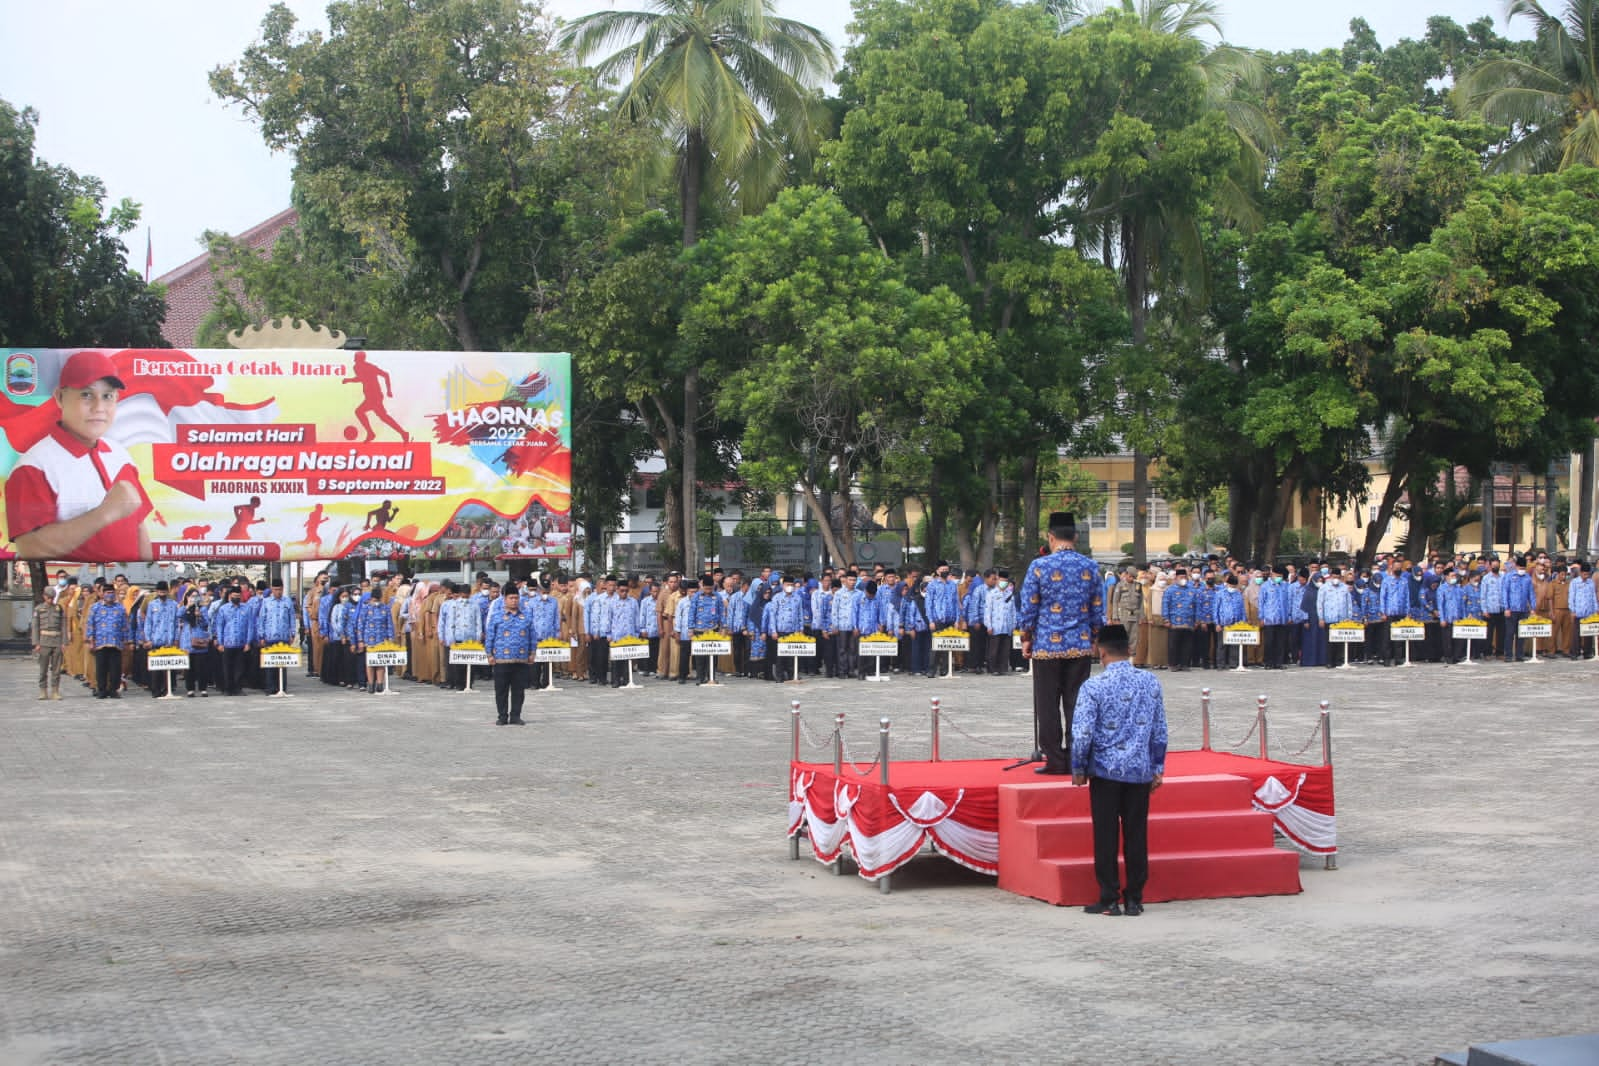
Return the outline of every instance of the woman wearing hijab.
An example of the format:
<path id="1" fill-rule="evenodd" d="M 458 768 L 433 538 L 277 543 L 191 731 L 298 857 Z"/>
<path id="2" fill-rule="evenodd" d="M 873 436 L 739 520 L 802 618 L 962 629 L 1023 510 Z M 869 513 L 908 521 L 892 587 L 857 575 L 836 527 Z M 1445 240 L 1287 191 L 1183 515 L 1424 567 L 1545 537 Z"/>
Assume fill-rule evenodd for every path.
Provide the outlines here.
<path id="1" fill-rule="evenodd" d="M 201 697 L 207 697 L 212 670 L 211 635 L 209 621 L 198 592 L 192 589 L 184 597 L 182 610 L 179 617 L 179 645 L 189 656 L 189 667 L 186 678 L 186 693 L 188 698 L 194 698 L 197 688 Z"/>
<path id="2" fill-rule="evenodd" d="M 750 634 L 749 669 L 750 676 L 770 681 L 773 677 L 768 653 L 769 643 L 765 630 L 764 618 L 766 609 L 770 602 L 773 590 L 771 582 L 763 583 L 749 607 L 747 629 Z"/>
<path id="3" fill-rule="evenodd" d="M 1152 589 L 1149 615 L 1151 619 L 1151 636 L 1148 661 L 1148 666 L 1153 669 L 1165 669 L 1168 661 L 1167 635 L 1169 631 L 1163 614 L 1164 596 L 1169 583 L 1165 571 L 1157 571 Z"/>

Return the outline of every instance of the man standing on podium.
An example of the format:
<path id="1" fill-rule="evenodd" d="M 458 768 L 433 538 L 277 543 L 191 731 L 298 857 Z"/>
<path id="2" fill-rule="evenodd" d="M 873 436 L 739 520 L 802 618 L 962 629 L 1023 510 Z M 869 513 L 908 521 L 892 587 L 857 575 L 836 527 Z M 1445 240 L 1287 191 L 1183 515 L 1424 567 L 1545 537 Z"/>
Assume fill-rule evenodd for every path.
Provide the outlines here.
<path id="1" fill-rule="evenodd" d="M 1036 773 L 1058 775 L 1070 774 L 1069 739 L 1078 692 L 1092 669 L 1095 637 L 1105 621 L 1103 586 L 1096 562 L 1075 551 L 1076 531 L 1074 516 L 1064 511 L 1050 514 L 1048 534 L 1050 553 L 1031 562 L 1022 587 L 1019 620 L 1023 656 L 1032 659 L 1036 755 L 1045 761 Z"/>

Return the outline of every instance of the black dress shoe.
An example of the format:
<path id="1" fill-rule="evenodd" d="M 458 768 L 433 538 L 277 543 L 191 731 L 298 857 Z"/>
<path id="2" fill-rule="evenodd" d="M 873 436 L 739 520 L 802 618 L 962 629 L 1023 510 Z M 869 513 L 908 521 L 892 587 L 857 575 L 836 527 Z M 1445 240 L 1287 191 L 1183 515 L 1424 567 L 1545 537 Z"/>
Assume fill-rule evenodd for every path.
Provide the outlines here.
<path id="1" fill-rule="evenodd" d="M 1128 900 L 1123 904 L 1123 914 L 1127 916 L 1140 916 L 1144 911 L 1144 907 L 1141 902 Z"/>
<path id="2" fill-rule="evenodd" d="M 498 726 L 505 726 L 509 724 L 507 720 L 503 719 L 498 719 L 495 724 Z"/>
<path id="3" fill-rule="evenodd" d="M 513 718 L 509 720 L 508 724 L 514 726 L 522 726 L 526 725 L 525 721 L 520 718 Z"/>
<path id="4" fill-rule="evenodd" d="M 1034 774 L 1045 775 L 1065 776 L 1070 774 L 1069 768 L 1061 768 L 1046 766 L 1034 768 Z"/>
<path id="5" fill-rule="evenodd" d="M 1094 915 L 1121 916 L 1123 912 L 1120 906 L 1114 901 L 1109 903 L 1099 902 L 1084 907 L 1084 913 Z"/>

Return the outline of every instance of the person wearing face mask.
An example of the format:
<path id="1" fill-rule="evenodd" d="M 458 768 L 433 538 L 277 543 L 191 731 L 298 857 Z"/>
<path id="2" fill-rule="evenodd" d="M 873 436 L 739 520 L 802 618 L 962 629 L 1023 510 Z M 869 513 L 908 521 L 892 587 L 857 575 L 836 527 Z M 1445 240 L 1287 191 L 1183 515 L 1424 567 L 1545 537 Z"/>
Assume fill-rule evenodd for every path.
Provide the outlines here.
<path id="1" fill-rule="evenodd" d="M 246 651 L 254 639 L 251 623 L 253 614 L 242 604 L 240 590 L 236 587 L 229 590 L 226 602 L 217 609 L 213 630 L 216 646 L 220 649 L 221 663 L 221 693 L 227 696 L 241 696 L 244 673 L 244 660 Z"/>
<path id="2" fill-rule="evenodd" d="M 1286 580 L 1286 568 L 1279 564 L 1272 568 L 1269 582 L 1262 587 L 1260 594 L 1261 623 L 1263 628 L 1264 663 L 1267 669 L 1276 670 L 1285 668 L 1291 615 L 1289 604 L 1290 588 Z"/>
<path id="3" fill-rule="evenodd" d="M 997 675 L 1009 674 L 1011 668 L 1010 657 L 1013 633 L 1017 625 L 1018 616 L 1015 595 L 1011 589 L 1008 570 L 1000 569 L 997 573 L 996 584 L 984 598 L 984 625 L 988 633 L 988 672 Z"/>
<path id="4" fill-rule="evenodd" d="M 348 660 L 349 656 L 348 621 L 350 591 L 346 586 L 335 589 L 329 613 L 329 621 L 324 630 L 327 636 L 327 643 L 324 649 L 324 662 L 320 677 L 324 684 L 336 687 L 347 687 Z"/>
<path id="5" fill-rule="evenodd" d="M 1215 573 L 1207 569 L 1201 582 L 1195 586 L 1195 625 L 1194 646 L 1189 665 L 1201 665 L 1205 669 L 1213 669 L 1217 660 L 1215 644 L 1217 638 L 1214 623 L 1215 602 L 1218 594 Z"/>
<path id="6" fill-rule="evenodd" d="M 178 641 L 178 627 L 180 608 L 170 597 L 168 583 L 159 580 L 154 587 L 154 594 L 141 613 L 137 636 L 138 645 L 146 656 L 150 650 L 175 646 Z M 171 695 L 172 675 L 171 671 L 160 671 L 161 678 L 151 676 L 149 686 L 152 697 Z"/>
<path id="7" fill-rule="evenodd" d="M 1316 639 L 1321 658 L 1321 666 L 1334 667 L 1342 663 L 1332 662 L 1327 630 L 1332 625 L 1355 620 L 1355 609 L 1352 591 L 1344 581 L 1344 574 L 1341 568 L 1329 568 L 1329 572 L 1319 591 L 1316 601 L 1318 616 Z"/>
<path id="8" fill-rule="evenodd" d="M 1112 588 L 1109 599 L 1109 619 L 1123 626 L 1129 635 L 1130 653 L 1133 663 L 1141 662 L 1143 641 L 1148 638 L 1143 632 L 1145 586 L 1141 584 L 1136 567 L 1129 565 L 1123 571 L 1122 579 Z"/>
<path id="9" fill-rule="evenodd" d="M 1297 624 L 1299 635 L 1300 655 L 1299 662 L 1302 667 L 1325 666 L 1328 660 L 1326 634 L 1321 622 L 1319 603 L 1324 581 L 1319 569 L 1311 568 L 1306 571 L 1306 581 L 1300 596 L 1299 605 L 1301 618 Z"/>
<path id="10" fill-rule="evenodd" d="M 132 644 L 132 633 L 127 613 L 118 601 L 114 590 L 108 586 L 102 591 L 101 601 L 90 609 L 85 629 L 87 645 L 94 650 L 96 685 L 95 698 L 120 698 L 122 649 Z"/>
<path id="11" fill-rule="evenodd" d="M 1535 589 L 1531 576 L 1524 569 L 1526 562 L 1525 557 L 1517 557 L 1507 568 L 1504 584 L 1504 620 L 1506 649 L 1504 659 L 1508 662 L 1523 662 L 1525 655 L 1525 643 L 1519 636 L 1519 626 L 1532 610 L 1534 605 Z"/>
<path id="12" fill-rule="evenodd" d="M 1484 650 L 1484 659 L 1495 655 L 1503 657 L 1505 647 L 1504 616 L 1504 580 L 1499 559 L 1492 559 L 1481 579 L 1480 590 L 1483 614 L 1488 624 L 1488 646 Z"/>
<path id="13" fill-rule="evenodd" d="M 1591 563 L 1572 564 L 1567 590 L 1568 609 L 1573 620 L 1572 637 L 1567 646 L 1571 659 L 1589 659 L 1593 657 L 1592 638 L 1585 639 L 1580 636 L 1580 621 L 1599 612 L 1599 596 L 1596 596 Z"/>
<path id="14" fill-rule="evenodd" d="M 1550 657 L 1565 657 L 1571 647 L 1574 622 L 1569 606 L 1569 584 L 1571 575 L 1565 561 L 1562 557 L 1554 561 L 1550 583 L 1553 587 L 1551 608 L 1553 625 L 1553 637 L 1549 650 Z"/>
<path id="15" fill-rule="evenodd" d="M 1472 616 L 1467 609 L 1467 599 L 1465 587 L 1460 584 L 1458 575 L 1448 571 L 1438 589 L 1437 597 L 1439 625 L 1450 630 L 1444 661 L 1446 665 L 1453 665 L 1464 658 L 1465 641 L 1454 639 L 1452 626 Z"/>
<path id="16" fill-rule="evenodd" d="M 798 660 L 778 656 L 775 641 L 779 638 L 801 632 L 804 627 L 804 610 L 803 597 L 797 592 L 793 576 L 785 573 L 781 579 L 780 591 L 766 605 L 762 621 L 771 654 L 775 682 L 798 681 Z"/>
<path id="17" fill-rule="evenodd" d="M 1150 590 L 1149 610 L 1150 626 L 1147 659 L 1147 664 L 1150 669 L 1163 670 L 1168 666 L 1169 630 L 1164 615 L 1165 595 L 1172 585 L 1167 571 L 1151 566 L 1152 582 Z"/>
<path id="18" fill-rule="evenodd" d="M 1229 573 L 1213 599 L 1212 607 L 1211 624 L 1218 640 L 1225 640 L 1219 635 L 1224 633 L 1227 626 L 1244 621 L 1246 617 L 1245 599 L 1236 574 Z M 1234 653 L 1241 657 L 1245 649 L 1240 645 L 1228 646 L 1224 642 L 1220 645 L 1217 666 L 1223 668 L 1240 665 L 1243 660 L 1234 658 Z"/>
<path id="19" fill-rule="evenodd" d="M 1197 595 L 1190 583 L 1186 568 L 1178 567 L 1175 572 L 1175 584 L 1166 591 L 1164 602 L 1165 618 L 1169 629 L 1168 642 L 1168 661 L 1171 671 L 1187 671 L 1190 667 L 1196 617 Z"/>

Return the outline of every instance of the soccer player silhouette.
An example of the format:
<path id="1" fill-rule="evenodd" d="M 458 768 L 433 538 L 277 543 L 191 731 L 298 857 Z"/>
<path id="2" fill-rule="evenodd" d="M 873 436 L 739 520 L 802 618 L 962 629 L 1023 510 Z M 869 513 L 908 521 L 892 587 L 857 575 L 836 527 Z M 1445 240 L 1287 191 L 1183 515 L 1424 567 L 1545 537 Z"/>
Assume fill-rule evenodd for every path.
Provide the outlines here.
<path id="1" fill-rule="evenodd" d="M 374 440 L 375 434 L 370 424 L 368 416 L 374 414 L 384 423 L 396 431 L 404 442 L 410 442 L 410 436 L 387 412 L 384 398 L 393 398 L 391 378 L 387 372 L 369 362 L 365 352 L 358 351 L 355 355 L 351 377 L 342 379 L 341 383 L 360 383 L 364 397 L 354 413 L 366 434 L 365 443 Z"/>

